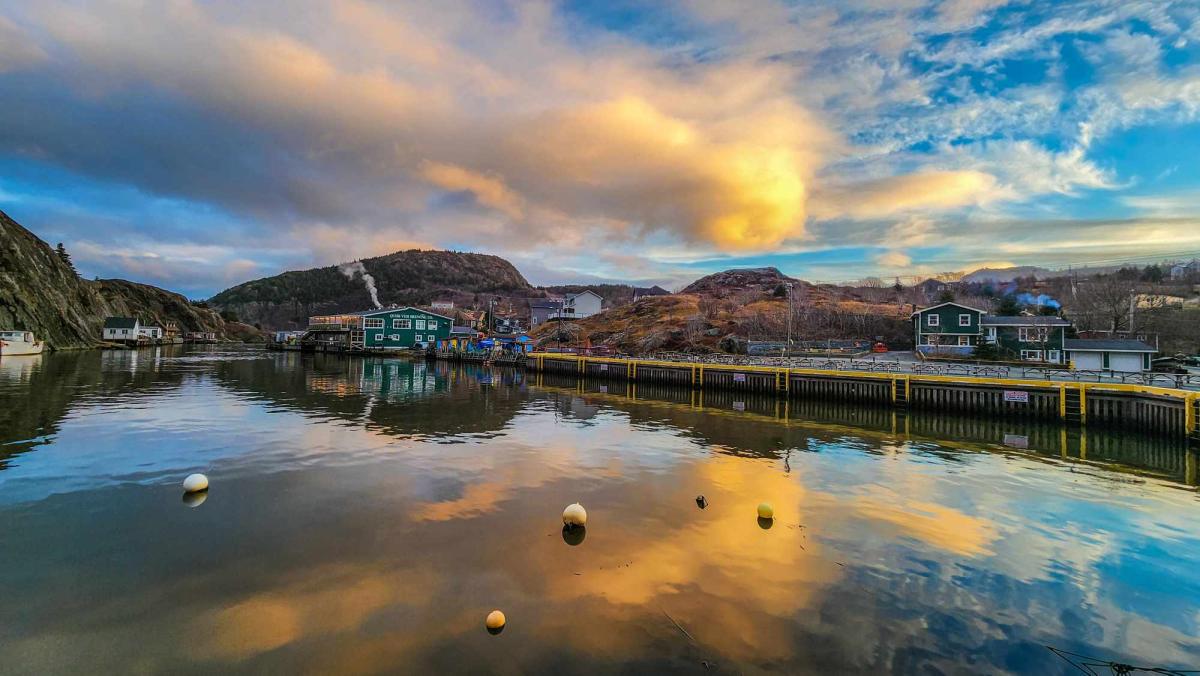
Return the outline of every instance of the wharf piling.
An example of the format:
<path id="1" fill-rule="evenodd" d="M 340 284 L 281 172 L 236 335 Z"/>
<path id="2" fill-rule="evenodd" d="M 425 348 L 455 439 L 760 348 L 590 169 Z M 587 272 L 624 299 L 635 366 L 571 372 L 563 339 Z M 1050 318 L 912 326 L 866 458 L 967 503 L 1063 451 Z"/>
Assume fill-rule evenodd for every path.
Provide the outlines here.
<path id="1" fill-rule="evenodd" d="M 910 409 L 964 412 L 982 415 L 1062 421 L 1069 424 L 1119 428 L 1187 439 L 1200 448 L 1200 392 L 1155 386 L 1098 382 L 1094 383 L 886 372 L 861 372 L 763 366 L 689 363 L 534 352 L 525 362 L 526 368 L 546 374 L 573 374 L 578 377 L 628 381 L 632 383 L 674 386 L 702 391 L 725 391 L 767 394 L 786 400 L 833 400 L 885 406 L 902 413 Z"/>

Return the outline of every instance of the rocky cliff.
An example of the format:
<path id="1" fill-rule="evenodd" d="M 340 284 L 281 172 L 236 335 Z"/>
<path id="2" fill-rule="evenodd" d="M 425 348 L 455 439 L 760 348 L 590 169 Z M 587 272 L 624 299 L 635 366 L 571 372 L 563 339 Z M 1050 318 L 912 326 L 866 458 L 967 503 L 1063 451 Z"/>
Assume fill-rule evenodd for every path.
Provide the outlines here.
<path id="1" fill-rule="evenodd" d="M 538 294 L 511 263 L 498 256 L 459 252 L 410 250 L 360 260 L 362 268 L 373 280 L 380 304 L 427 305 L 435 299 L 453 300 L 457 307 L 486 306 L 489 297 L 524 297 Z M 373 301 L 361 274 L 346 266 L 330 266 L 286 273 L 244 283 L 221 292 L 207 301 L 213 308 L 235 314 L 241 321 L 279 329 L 305 327 L 309 315 L 357 311 L 372 308 Z"/>
<path id="2" fill-rule="evenodd" d="M 83 280 L 50 246 L 0 211 L 0 329 L 30 330 L 54 349 L 95 346 L 100 343 L 104 319 L 109 316 L 136 316 L 144 323 L 161 326 L 169 321 L 175 321 L 183 331 L 205 331 L 217 333 L 220 338 L 233 340 L 260 339 L 261 333 L 251 327 L 223 320 L 215 311 L 194 306 L 184 297 L 152 286 L 121 280 Z"/>

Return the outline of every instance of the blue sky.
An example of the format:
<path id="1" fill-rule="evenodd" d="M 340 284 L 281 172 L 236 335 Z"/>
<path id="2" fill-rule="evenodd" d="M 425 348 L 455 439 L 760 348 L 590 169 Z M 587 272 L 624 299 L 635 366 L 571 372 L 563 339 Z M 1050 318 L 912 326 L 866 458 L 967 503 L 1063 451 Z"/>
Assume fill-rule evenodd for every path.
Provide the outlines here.
<path id="1" fill-rule="evenodd" d="M 1003 0 L 905 0 L 555 3 L 453 2 L 440 3 L 168 1 L 0 2 L 0 208 L 50 242 L 65 242 L 83 274 L 146 281 L 200 298 L 247 279 L 417 247 L 481 251 L 509 257 L 534 283 L 611 280 L 678 286 L 701 274 L 735 266 L 774 265 L 795 276 L 828 281 L 929 274 L 1008 264 L 1062 266 L 1093 261 L 1192 257 L 1200 244 L 1200 2 L 1007 2 Z"/>

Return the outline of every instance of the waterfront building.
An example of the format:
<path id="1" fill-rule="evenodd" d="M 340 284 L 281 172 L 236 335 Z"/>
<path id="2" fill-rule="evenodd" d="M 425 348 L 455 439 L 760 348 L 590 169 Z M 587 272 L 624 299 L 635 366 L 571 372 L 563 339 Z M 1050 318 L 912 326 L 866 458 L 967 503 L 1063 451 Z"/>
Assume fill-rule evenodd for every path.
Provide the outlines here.
<path id="1" fill-rule="evenodd" d="M 164 333 L 161 327 L 143 325 L 138 327 L 137 332 L 138 337 L 154 341 L 162 340 Z"/>
<path id="2" fill-rule="evenodd" d="M 986 343 L 996 346 L 1001 355 L 1010 355 L 1015 359 L 1056 364 L 1064 364 L 1068 360 L 1063 345 L 1070 322 L 1055 316 L 1003 316 L 991 315 L 981 309 L 955 302 L 946 302 L 912 312 L 916 350 L 921 353 L 968 357 L 974 354 L 977 347 Z"/>
<path id="3" fill-rule="evenodd" d="M 543 299 L 531 299 L 528 301 L 530 310 L 530 327 L 532 328 L 537 326 L 552 318 L 557 317 L 558 313 L 562 306 L 562 299 L 550 298 Z"/>
<path id="4" fill-rule="evenodd" d="M 452 325 L 450 317 L 412 307 L 381 309 L 349 314 L 316 316 L 310 317 L 305 341 L 341 344 L 352 349 L 397 349 L 429 346 L 449 337 Z"/>
<path id="5" fill-rule="evenodd" d="M 1153 356 L 1158 350 L 1144 341 L 1130 338 L 1106 338 L 1080 339 L 1065 340 L 1065 349 L 1076 370 L 1098 370 L 1120 372 L 1142 372 L 1151 370 Z"/>
<path id="6" fill-rule="evenodd" d="M 140 324 L 138 318 L 122 317 L 109 317 L 105 319 L 102 336 L 105 341 L 135 341 L 138 339 Z"/>

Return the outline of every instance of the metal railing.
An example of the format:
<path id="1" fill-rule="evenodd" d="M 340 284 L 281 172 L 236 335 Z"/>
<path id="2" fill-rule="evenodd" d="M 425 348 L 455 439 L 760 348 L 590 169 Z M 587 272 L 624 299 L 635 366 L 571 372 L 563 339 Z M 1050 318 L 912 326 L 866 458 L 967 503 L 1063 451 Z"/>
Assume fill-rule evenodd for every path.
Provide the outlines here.
<path id="1" fill-rule="evenodd" d="M 676 352 L 661 352 L 645 357 L 650 360 L 694 364 L 708 364 L 732 366 L 769 366 L 787 368 L 804 368 L 851 372 L 899 373 L 1040 380 L 1054 382 L 1086 382 L 1131 384 L 1193 390 L 1200 390 L 1200 375 L 1156 373 L 1132 373 L 1096 370 L 1071 370 L 1046 366 L 1002 366 L 982 364 L 964 364 L 866 359 L 772 357 L 720 354 L 701 355 Z M 620 353 L 616 358 L 634 358 Z"/>

